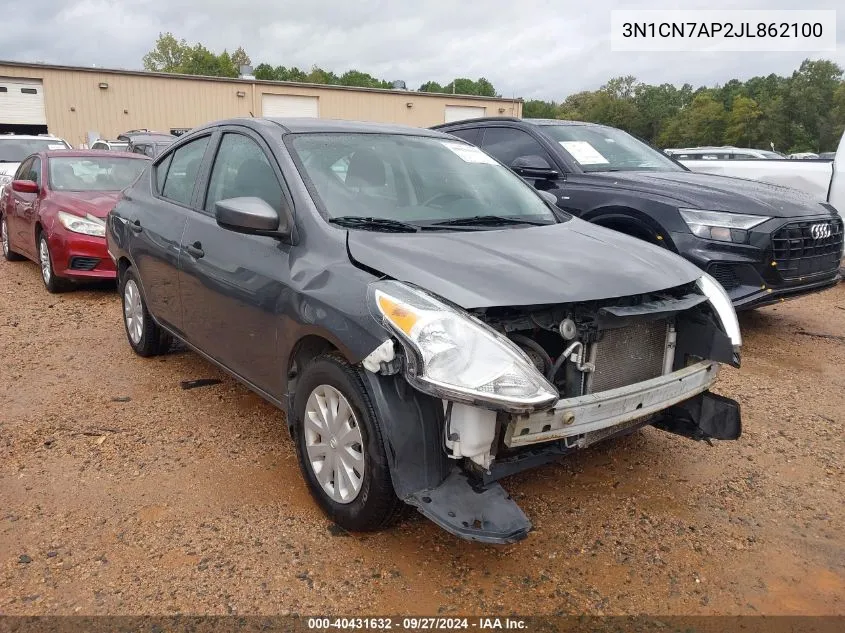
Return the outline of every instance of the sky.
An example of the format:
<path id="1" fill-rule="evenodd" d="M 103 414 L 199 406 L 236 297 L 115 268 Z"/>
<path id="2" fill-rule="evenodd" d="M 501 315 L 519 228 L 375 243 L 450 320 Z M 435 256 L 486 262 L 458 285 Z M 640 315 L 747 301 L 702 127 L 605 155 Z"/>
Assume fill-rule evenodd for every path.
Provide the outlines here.
<path id="1" fill-rule="evenodd" d="M 169 31 L 191 43 L 200 42 L 216 53 L 243 46 L 256 66 L 260 62 L 310 69 L 313 64 L 339 74 L 353 68 L 387 80 L 404 80 L 412 90 L 429 79 L 445 84 L 455 77 L 488 78 L 503 96 L 560 100 L 577 91 L 596 89 L 614 76 L 631 75 L 644 82 L 702 85 L 719 85 L 733 78 L 743 80 L 756 75 L 791 74 L 805 58 L 830 59 L 845 67 L 845 7 L 837 13 L 837 48 L 836 52 L 708 53 L 611 52 L 610 13 L 612 9 L 793 9 L 799 4 L 792 0 L 721 0 L 674 2 L 531 0 L 354 0 L 226 0 L 28 0 L 25 9 L 5 13 L 0 34 L 0 60 L 131 69 L 142 69 L 142 56 L 153 47 L 159 33 Z M 837 2 L 801 1 L 801 9 L 834 9 Z"/>

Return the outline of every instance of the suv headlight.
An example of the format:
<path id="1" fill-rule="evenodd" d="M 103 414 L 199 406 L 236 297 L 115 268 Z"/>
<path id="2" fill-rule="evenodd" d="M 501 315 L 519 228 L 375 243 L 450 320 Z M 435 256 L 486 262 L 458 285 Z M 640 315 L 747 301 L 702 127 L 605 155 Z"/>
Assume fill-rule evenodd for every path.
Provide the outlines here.
<path id="1" fill-rule="evenodd" d="M 740 329 L 737 316 L 731 300 L 721 284 L 706 272 L 697 281 L 697 286 L 707 298 L 717 315 L 725 332 L 732 342 L 735 351 L 738 351 L 742 343 Z"/>
<path id="2" fill-rule="evenodd" d="M 13 179 L 13 175 L 4 174 L 0 174 L 0 187 L 10 183 Z"/>
<path id="3" fill-rule="evenodd" d="M 692 233 L 701 238 L 721 241 L 742 243 L 746 241 L 748 230 L 770 219 L 768 216 L 763 216 L 680 208 L 679 213 Z"/>
<path id="4" fill-rule="evenodd" d="M 82 217 L 66 212 L 58 211 L 58 219 L 63 226 L 68 230 L 72 232 L 98 237 L 105 237 L 105 221 L 90 215 Z"/>
<path id="5" fill-rule="evenodd" d="M 368 296 L 371 310 L 376 319 L 397 336 L 405 348 L 407 357 L 406 378 L 417 389 L 444 399 L 517 413 L 532 411 L 550 406 L 559 398 L 558 392 L 537 370 L 524 352 L 485 324 L 459 309 L 452 307 L 423 291 L 397 281 L 379 281 L 370 285 Z"/>

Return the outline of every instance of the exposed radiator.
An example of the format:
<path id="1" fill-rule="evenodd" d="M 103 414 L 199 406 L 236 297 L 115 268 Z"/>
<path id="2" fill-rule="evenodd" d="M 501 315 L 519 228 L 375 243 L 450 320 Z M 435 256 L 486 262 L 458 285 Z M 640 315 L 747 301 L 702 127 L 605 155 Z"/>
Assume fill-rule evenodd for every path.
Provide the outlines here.
<path id="1" fill-rule="evenodd" d="M 600 333 L 600 339 L 596 345 L 595 360 L 595 368 L 589 388 L 593 393 L 629 385 L 663 375 L 664 359 L 667 343 L 668 323 L 664 320 L 657 320 L 604 331 Z"/>

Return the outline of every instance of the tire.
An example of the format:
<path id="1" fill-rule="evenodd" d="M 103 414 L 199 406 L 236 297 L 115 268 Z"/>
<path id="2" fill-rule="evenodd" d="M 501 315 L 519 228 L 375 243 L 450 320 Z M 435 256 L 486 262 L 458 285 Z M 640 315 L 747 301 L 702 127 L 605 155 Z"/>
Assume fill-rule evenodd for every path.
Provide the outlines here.
<path id="1" fill-rule="evenodd" d="M 2 250 L 4 258 L 8 261 L 19 261 L 25 258 L 11 249 L 6 220 L 3 215 L 0 219 L 0 234 L 2 234 Z"/>
<path id="2" fill-rule="evenodd" d="M 54 294 L 66 291 L 70 288 L 70 282 L 66 280 L 56 276 L 52 261 L 52 256 L 49 249 L 49 241 L 46 233 L 40 232 L 38 236 L 38 257 L 42 280 L 47 291 Z"/>
<path id="3" fill-rule="evenodd" d="M 171 335 L 162 329 L 152 318 L 147 308 L 137 277 L 132 268 L 128 268 L 120 277 L 119 288 L 122 300 L 123 314 L 123 320 L 128 342 L 136 354 L 143 357 L 150 357 L 165 353 L 170 349 L 173 340 Z"/>
<path id="4" fill-rule="evenodd" d="M 375 531 L 386 527 L 400 515 L 404 505 L 397 497 L 393 487 L 377 414 L 357 370 L 336 354 L 326 354 L 317 357 L 306 366 L 299 379 L 294 396 L 294 437 L 301 470 L 312 495 L 328 516 L 344 529 L 356 532 Z M 330 430 L 325 425 L 326 417 L 314 412 L 320 410 L 320 398 L 330 412 L 333 408 L 333 396 L 341 396 L 336 399 L 338 415 L 331 416 L 340 427 Z M 326 463 L 336 464 L 336 456 L 343 458 L 341 468 L 327 468 Z M 331 433 L 329 443 L 319 432 L 321 427 L 324 432 Z M 345 410 L 349 411 L 346 422 L 339 420 Z M 360 453 L 360 462 L 354 458 Z M 319 472 L 316 466 L 322 462 Z M 321 451 L 325 456 L 320 460 Z"/>

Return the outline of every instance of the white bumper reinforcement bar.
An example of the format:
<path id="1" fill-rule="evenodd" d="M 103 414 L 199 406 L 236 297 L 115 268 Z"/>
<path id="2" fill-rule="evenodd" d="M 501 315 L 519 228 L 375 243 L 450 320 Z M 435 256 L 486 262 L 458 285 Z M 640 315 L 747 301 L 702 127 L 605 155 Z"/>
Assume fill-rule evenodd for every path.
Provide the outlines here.
<path id="1" fill-rule="evenodd" d="M 552 409 L 521 416 L 513 416 L 506 429 L 504 441 L 507 446 L 516 447 L 557 440 L 605 429 L 648 416 L 692 397 L 707 390 L 715 382 L 719 369 L 719 362 L 703 361 L 680 370 L 628 386 L 572 398 L 559 400 Z"/>

